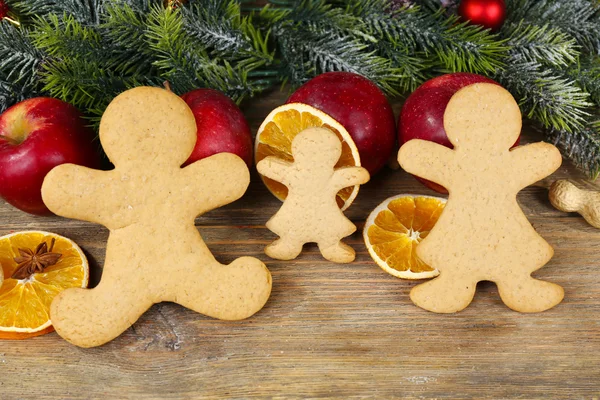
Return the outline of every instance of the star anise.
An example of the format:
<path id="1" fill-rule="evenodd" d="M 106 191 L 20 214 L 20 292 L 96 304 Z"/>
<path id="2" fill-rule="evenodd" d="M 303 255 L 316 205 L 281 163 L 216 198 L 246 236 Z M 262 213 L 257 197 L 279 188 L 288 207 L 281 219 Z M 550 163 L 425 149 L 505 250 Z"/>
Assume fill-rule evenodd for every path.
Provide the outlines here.
<path id="1" fill-rule="evenodd" d="M 50 249 L 45 241 L 38 245 L 35 250 L 18 248 L 20 256 L 13 259 L 18 265 L 11 278 L 20 280 L 28 278 L 35 273 L 43 272 L 45 268 L 46 268 L 57 263 L 62 255 L 59 253 L 53 253 L 52 250 L 55 243 L 55 238 L 51 239 Z"/>

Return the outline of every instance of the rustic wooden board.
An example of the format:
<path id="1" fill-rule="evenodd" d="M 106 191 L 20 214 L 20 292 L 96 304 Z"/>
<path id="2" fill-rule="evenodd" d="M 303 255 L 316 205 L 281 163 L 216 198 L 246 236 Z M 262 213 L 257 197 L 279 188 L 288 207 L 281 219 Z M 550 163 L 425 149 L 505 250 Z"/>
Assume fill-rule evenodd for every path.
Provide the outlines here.
<path id="1" fill-rule="evenodd" d="M 600 188 L 600 184 L 592 184 L 567 163 L 552 178 L 522 191 L 518 200 L 535 227 L 555 248 L 554 259 L 535 275 L 563 285 L 567 294 L 562 304 L 546 313 L 526 315 L 513 312 L 502 304 L 493 283 L 481 283 L 472 305 L 457 315 L 435 315 L 415 307 L 407 295 L 415 283 L 400 280 L 386 274 L 371 261 L 359 232 L 369 212 L 386 197 L 402 193 L 433 194 L 404 172 L 385 170 L 362 188 L 358 198 L 347 214 L 360 228 L 348 241 L 357 251 L 357 260 L 350 265 L 336 265 L 322 260 L 315 246 L 308 246 L 299 259 L 289 262 L 269 260 L 261 250 L 274 236 L 263 225 L 281 204 L 268 193 L 254 172 L 252 185 L 243 199 L 227 207 L 210 212 L 196 221 L 201 234 L 219 260 L 226 263 L 242 255 L 256 256 L 265 262 L 273 274 L 273 295 L 264 309 L 249 320 L 238 322 L 216 321 L 169 303 L 156 305 L 122 336 L 101 348 L 81 349 L 67 343 L 54 333 L 23 341 L 0 341 L 0 399 L 45 398 L 238 398 L 259 397 L 460 398 L 543 397 L 587 399 L 600 397 L 600 230 L 590 227 L 577 215 L 558 212 L 548 202 L 546 189 L 552 179 L 570 177 L 583 186 Z M 103 262 L 107 229 L 92 224 L 55 217 L 33 218 L 0 202 L 0 235 L 27 229 L 48 230 L 70 237 L 80 244 L 91 259 L 96 282 Z M 254 130 L 271 109 L 285 101 L 285 94 L 273 92 L 245 108 Z M 539 136 L 527 130 L 524 141 L 539 140 Z"/>

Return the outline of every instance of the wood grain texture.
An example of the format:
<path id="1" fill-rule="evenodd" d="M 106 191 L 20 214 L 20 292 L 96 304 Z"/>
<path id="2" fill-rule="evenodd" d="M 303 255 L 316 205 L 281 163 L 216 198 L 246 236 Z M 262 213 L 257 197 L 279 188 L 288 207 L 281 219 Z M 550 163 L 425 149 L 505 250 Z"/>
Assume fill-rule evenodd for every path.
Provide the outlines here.
<path id="1" fill-rule="evenodd" d="M 309 245 L 296 261 L 272 261 L 262 253 L 263 247 L 275 238 L 263 225 L 281 204 L 265 189 L 255 171 L 244 199 L 209 213 L 196 221 L 202 236 L 219 261 L 227 263 L 244 254 L 257 257 L 265 262 L 273 275 L 273 293 L 265 308 L 249 320 L 234 322 L 216 321 L 170 303 L 157 304 L 122 336 L 102 347 L 82 350 L 67 343 L 54 333 L 23 341 L 0 341 L 0 399 L 108 398 L 155 399 L 202 398 L 540 398 L 590 399 L 600 397 L 600 230 L 590 227 L 578 214 L 566 214 L 553 209 L 547 199 L 547 187 L 555 178 L 572 178 L 580 187 L 600 187 L 587 181 L 567 162 L 550 178 L 520 192 L 519 201 L 532 224 L 555 249 L 554 259 L 534 275 L 565 287 L 565 300 L 553 310 L 539 314 L 519 314 L 502 305 L 493 283 L 481 283 L 473 303 L 463 312 L 452 315 L 437 315 L 414 307 L 407 294 L 416 283 L 396 279 L 377 267 L 366 252 L 360 232 L 368 213 L 387 197 L 402 193 L 433 194 L 406 173 L 387 169 L 362 188 L 354 205 L 345 213 L 360 229 L 346 241 L 358 251 L 355 263 L 341 266 L 324 261 L 315 246 Z M 55 217 L 31 217 L 0 202 L 0 235 L 27 229 L 49 230 L 76 240 L 90 258 L 96 283 L 99 278 L 108 231 L 101 226 Z M 244 108 L 254 131 L 270 110 L 285 101 L 286 93 L 272 92 Z M 524 141 L 541 139 L 526 127 Z"/>

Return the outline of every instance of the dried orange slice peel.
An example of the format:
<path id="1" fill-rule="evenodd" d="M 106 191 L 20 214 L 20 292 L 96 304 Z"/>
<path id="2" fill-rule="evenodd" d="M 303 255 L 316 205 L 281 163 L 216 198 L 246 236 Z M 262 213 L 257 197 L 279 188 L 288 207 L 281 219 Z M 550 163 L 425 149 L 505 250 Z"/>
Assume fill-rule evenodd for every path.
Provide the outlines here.
<path id="1" fill-rule="evenodd" d="M 443 210 L 447 199 L 427 196 L 399 195 L 387 199 L 382 203 L 370 214 L 364 227 L 363 234 L 367 249 L 375 262 L 384 270 L 394 276 L 405 279 L 422 279 L 435 277 L 440 273 L 426 264 L 418 258 L 415 251 L 418 244 L 426 237 L 437 221 Z"/>
<path id="2" fill-rule="evenodd" d="M 0 262 L 4 279 L 0 287 L 0 339 L 22 339 L 47 333 L 53 331 L 50 319 L 50 306 L 55 296 L 63 290 L 73 287 L 87 287 L 89 276 L 88 262 L 82 250 L 71 240 L 52 233 L 40 231 L 23 231 L 0 237 Z"/>
<path id="3" fill-rule="evenodd" d="M 296 135 L 307 128 L 316 127 L 324 127 L 334 132 L 342 142 L 342 154 L 335 167 L 336 168 L 352 166 L 360 166 L 360 157 L 355 144 L 346 129 L 338 122 L 327 114 L 311 106 L 299 103 L 289 103 L 276 108 L 268 115 L 258 130 L 255 143 L 255 163 L 259 162 L 267 156 L 274 156 L 292 162 L 291 148 L 292 142 Z M 358 193 L 359 185 L 338 191 L 337 198 L 338 204 L 342 210 L 348 208 Z M 283 201 L 287 196 L 288 188 L 284 185 L 261 175 L 262 180 L 270 191 L 279 199 Z"/>

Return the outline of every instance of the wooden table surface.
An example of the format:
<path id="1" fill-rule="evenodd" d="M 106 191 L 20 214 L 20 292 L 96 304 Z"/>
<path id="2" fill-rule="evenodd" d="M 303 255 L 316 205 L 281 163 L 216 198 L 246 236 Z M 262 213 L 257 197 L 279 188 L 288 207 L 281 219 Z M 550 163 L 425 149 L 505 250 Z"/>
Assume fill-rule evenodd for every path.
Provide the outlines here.
<path id="1" fill-rule="evenodd" d="M 554 258 L 534 275 L 565 287 L 565 300 L 554 309 L 538 314 L 522 314 L 509 310 L 499 299 L 495 284 L 480 283 L 474 301 L 466 310 L 454 315 L 436 315 L 413 306 L 408 295 L 415 282 L 402 281 L 385 273 L 369 258 L 360 233 L 368 213 L 386 198 L 400 193 L 433 194 L 405 172 L 386 169 L 365 185 L 347 214 L 360 228 L 346 241 L 357 250 L 356 262 L 341 266 L 323 260 L 314 244 L 306 246 L 302 255 L 294 261 L 274 261 L 265 256 L 262 248 L 276 237 L 263 226 L 281 204 L 264 187 L 254 170 L 250 187 L 243 199 L 198 218 L 196 224 L 209 247 L 220 261 L 226 263 L 246 254 L 264 260 L 273 275 L 273 292 L 264 309 L 246 321 L 226 322 L 212 319 L 167 302 L 155 305 L 122 336 L 99 348 L 81 349 L 67 343 L 55 333 L 22 341 L 0 341 L 0 399 L 93 398 L 273 398 L 353 398 L 540 398 L 597 399 L 600 395 L 600 230 L 590 227 L 578 214 L 566 214 L 553 209 L 547 199 L 547 187 L 553 179 L 570 177 L 580 186 L 600 188 L 600 184 L 590 184 L 568 162 L 550 178 L 520 192 L 519 203 L 537 231 L 556 249 Z M 0 235 L 27 229 L 48 230 L 74 239 L 90 257 L 95 281 L 99 279 L 108 232 L 103 226 L 55 217 L 32 217 L 16 210 L 0 201 Z M 284 102 L 286 94 L 275 91 L 244 107 L 254 131 L 271 109 Z M 526 129 L 525 142 L 540 138 Z"/>

